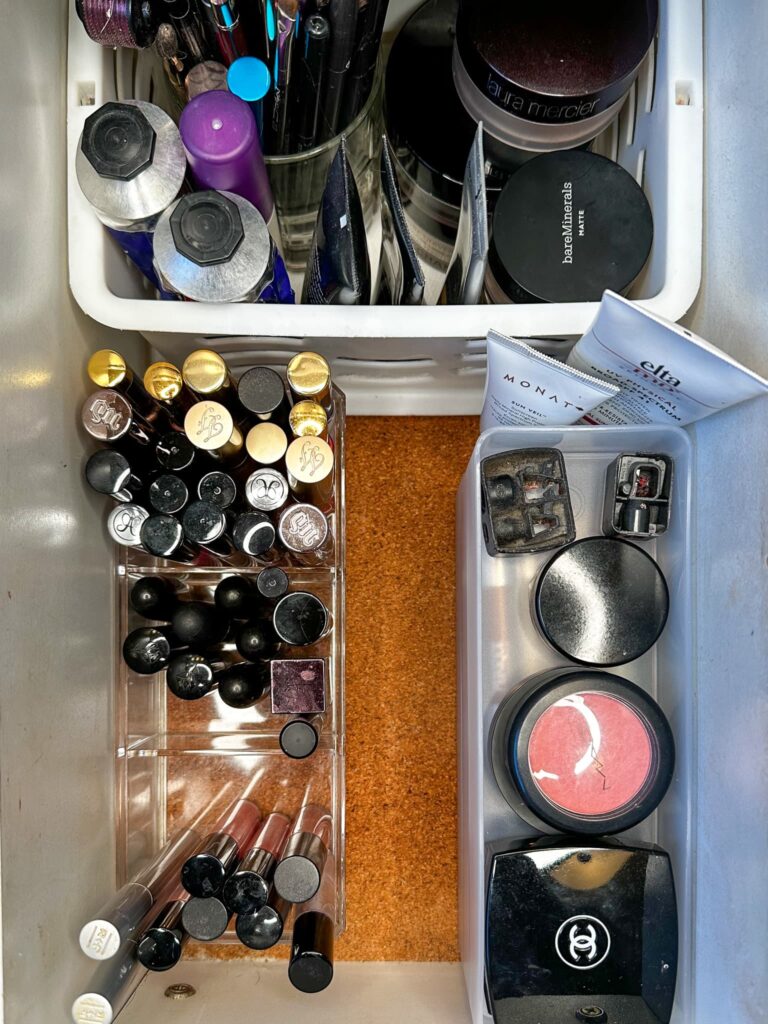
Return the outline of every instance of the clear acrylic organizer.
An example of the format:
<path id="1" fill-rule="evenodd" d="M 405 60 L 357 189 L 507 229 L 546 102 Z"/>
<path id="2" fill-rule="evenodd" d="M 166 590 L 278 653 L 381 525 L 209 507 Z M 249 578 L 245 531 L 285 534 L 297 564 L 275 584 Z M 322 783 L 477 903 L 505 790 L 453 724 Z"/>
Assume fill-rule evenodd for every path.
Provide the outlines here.
<path id="1" fill-rule="evenodd" d="M 119 547 L 116 553 L 114 641 L 117 874 L 118 886 L 133 877 L 176 831 L 195 822 L 202 836 L 232 801 L 246 794 L 258 804 L 264 816 L 277 809 L 294 819 L 305 802 L 326 806 L 333 818 L 332 851 L 336 864 L 337 933 L 345 927 L 344 778 L 345 483 L 344 478 L 344 395 L 335 388 L 333 428 L 335 463 L 335 504 L 329 518 L 332 540 L 319 565 L 305 566 L 287 552 L 276 563 L 288 573 L 290 591 L 305 590 L 317 595 L 330 611 L 331 630 L 314 645 L 290 649 L 288 656 L 323 659 L 326 664 L 326 710 L 321 718 L 318 748 L 305 761 L 288 758 L 279 747 L 280 730 L 290 716 L 272 715 L 268 694 L 253 708 L 237 709 L 226 706 L 215 692 L 197 701 L 182 701 L 169 692 L 162 672 L 152 676 L 137 676 L 124 662 L 121 653 L 123 639 L 130 630 L 149 624 L 130 607 L 129 596 L 133 584 L 140 578 L 158 574 L 173 579 L 182 599 L 212 601 L 216 584 L 227 575 L 256 577 L 266 564 L 255 560 L 248 568 L 194 567 L 151 557 L 139 549 Z M 237 943 L 232 927 L 216 942 Z M 282 942 L 287 942 L 292 930 L 289 921 Z M 242 947 L 243 954 L 262 955 Z"/>

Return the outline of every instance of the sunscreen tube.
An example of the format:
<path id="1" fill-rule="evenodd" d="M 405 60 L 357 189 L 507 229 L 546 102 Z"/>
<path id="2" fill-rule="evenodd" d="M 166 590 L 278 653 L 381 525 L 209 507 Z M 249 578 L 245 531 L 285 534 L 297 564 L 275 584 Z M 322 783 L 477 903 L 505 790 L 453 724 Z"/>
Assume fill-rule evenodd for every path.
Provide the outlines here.
<path id="1" fill-rule="evenodd" d="M 619 388 L 534 350 L 522 341 L 506 337 L 492 330 L 487 337 L 487 380 L 481 422 L 481 431 L 498 426 L 525 425 L 571 425 L 597 406 L 618 395 Z"/>

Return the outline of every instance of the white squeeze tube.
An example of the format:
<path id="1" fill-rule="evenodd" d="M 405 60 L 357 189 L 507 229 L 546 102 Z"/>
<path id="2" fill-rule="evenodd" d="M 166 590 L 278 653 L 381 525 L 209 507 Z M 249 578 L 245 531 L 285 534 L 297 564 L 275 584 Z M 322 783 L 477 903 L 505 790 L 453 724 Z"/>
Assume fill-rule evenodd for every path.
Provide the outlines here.
<path id="1" fill-rule="evenodd" d="M 487 373 L 484 403 L 481 419 L 481 431 L 498 426 L 523 425 L 572 425 L 595 407 L 618 394 L 619 388 L 589 375 L 534 350 L 522 341 L 504 336 L 495 331 L 490 331 L 487 338 Z"/>
<path id="2" fill-rule="evenodd" d="M 589 331 L 577 342 L 568 359 L 569 365 L 619 386 L 619 393 L 584 417 L 585 422 L 600 424 L 642 424 L 655 423 L 685 425 L 768 391 L 768 382 L 743 366 L 712 345 L 678 325 L 648 312 L 632 302 L 610 291 L 605 291 L 596 319 Z"/>

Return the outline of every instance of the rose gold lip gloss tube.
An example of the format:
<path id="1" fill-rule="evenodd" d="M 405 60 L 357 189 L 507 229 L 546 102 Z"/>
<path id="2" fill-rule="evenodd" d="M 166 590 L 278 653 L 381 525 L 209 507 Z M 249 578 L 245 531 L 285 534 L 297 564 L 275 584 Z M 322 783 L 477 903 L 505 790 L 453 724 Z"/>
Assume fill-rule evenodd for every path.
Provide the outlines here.
<path id="1" fill-rule="evenodd" d="M 95 917 L 82 926 L 79 937 L 79 943 L 83 952 L 92 959 L 105 960 L 113 957 L 126 939 L 134 936 L 142 921 L 155 904 L 166 898 L 169 891 L 177 883 L 181 866 L 200 844 L 200 835 L 195 829 L 187 829 L 178 834 L 160 851 L 152 862 L 125 885 L 101 908 Z"/>
<path id="2" fill-rule="evenodd" d="M 212 831 L 206 836 L 196 853 L 187 859 L 182 868 L 181 875 L 182 884 L 190 895 L 202 898 L 216 896 L 221 892 L 228 874 L 235 862 L 240 859 L 251 844 L 260 824 L 261 812 L 255 803 L 248 799 L 238 799 L 221 816 Z"/>
<path id="3" fill-rule="evenodd" d="M 274 884 L 279 896 L 292 903 L 304 903 L 315 895 L 319 887 L 331 844 L 332 820 L 328 811 L 314 804 L 306 804 L 295 820 L 292 833 L 287 842 L 280 861 L 275 869 Z"/>
<path id="4" fill-rule="evenodd" d="M 282 813 L 274 812 L 266 818 L 256 836 L 252 847 L 246 854 L 238 868 L 226 881 L 223 891 L 223 899 L 229 911 L 239 914 L 255 911 L 266 905 L 273 875 L 291 830 L 291 820 Z"/>

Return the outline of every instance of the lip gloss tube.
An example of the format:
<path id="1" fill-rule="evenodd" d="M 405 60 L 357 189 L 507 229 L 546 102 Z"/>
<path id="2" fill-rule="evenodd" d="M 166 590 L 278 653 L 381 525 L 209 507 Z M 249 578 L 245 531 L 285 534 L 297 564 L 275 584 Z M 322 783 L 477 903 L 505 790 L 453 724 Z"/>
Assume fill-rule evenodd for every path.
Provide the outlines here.
<path id="1" fill-rule="evenodd" d="M 237 502 L 238 493 L 237 484 L 231 475 L 218 470 L 214 470 L 202 477 L 198 483 L 197 494 L 200 500 L 212 503 L 223 511 L 228 509 Z"/>
<path id="2" fill-rule="evenodd" d="M 107 448 L 96 451 L 88 459 L 85 466 L 85 478 L 89 486 L 98 493 L 110 496 L 116 501 L 123 503 L 133 503 L 143 489 L 143 482 L 133 471 L 127 458 L 116 450 Z"/>
<path id="3" fill-rule="evenodd" d="M 291 822 L 287 816 L 278 812 L 273 812 L 264 820 L 251 848 L 246 854 L 238 868 L 227 880 L 223 889 L 223 899 L 228 909 L 233 913 L 242 914 L 258 910 L 266 905 L 274 872 L 291 830 Z"/>
<path id="4" fill-rule="evenodd" d="M 282 545 L 304 564 L 318 564 L 328 555 L 330 548 L 330 532 L 328 520 L 325 514 L 313 505 L 301 503 L 287 507 L 280 516 L 278 531 Z"/>
<path id="5" fill-rule="evenodd" d="M 140 534 L 142 547 L 154 557 L 192 564 L 200 563 L 200 552 L 184 542 L 184 532 L 181 524 L 174 516 L 159 513 L 148 517 L 142 525 Z"/>
<path id="6" fill-rule="evenodd" d="M 134 939 L 127 939 L 116 955 L 112 960 L 102 963 L 91 980 L 89 990 L 76 998 L 72 1006 L 71 1014 L 74 1024 L 110 1024 L 124 1008 L 149 971 L 137 959 L 137 945 Z"/>
<path id="7" fill-rule="evenodd" d="M 122 651 L 124 661 L 133 672 L 140 675 L 152 675 L 166 668 L 173 657 L 185 649 L 178 642 L 170 629 L 163 627 L 141 627 L 130 632 L 124 640 Z"/>
<path id="8" fill-rule="evenodd" d="M 294 823 L 292 833 L 287 842 L 281 858 L 275 870 L 274 885 L 279 895 L 290 903 L 304 903 L 311 899 L 319 889 L 324 868 L 328 857 L 332 831 L 332 820 L 328 811 L 316 805 L 308 804 L 303 807 Z"/>
<path id="9" fill-rule="evenodd" d="M 203 470 L 210 465 L 212 469 L 213 463 L 204 452 L 193 445 L 186 435 L 178 431 L 170 431 L 161 437 L 155 447 L 155 458 L 159 466 L 168 472 L 189 474 L 193 470 Z"/>
<path id="10" fill-rule="evenodd" d="M 183 514 L 182 523 L 184 534 L 188 541 L 210 552 L 223 563 L 234 566 L 241 565 L 249 561 L 237 550 L 228 534 L 229 521 L 226 513 L 213 503 L 199 500 L 189 505 Z"/>
<path id="11" fill-rule="evenodd" d="M 199 941 L 213 941 L 221 936 L 226 931 L 231 915 L 224 902 L 217 896 L 204 897 L 191 897 L 183 908 L 182 919 L 185 928 L 191 937 Z"/>
<path id="12" fill-rule="evenodd" d="M 87 956 L 97 960 L 106 960 L 114 956 L 124 941 L 134 935 L 142 921 L 151 910 L 154 904 L 159 902 L 177 881 L 181 865 L 200 843 L 200 834 L 194 829 L 185 829 L 168 842 L 155 857 L 152 862 L 114 894 L 92 919 L 82 926 L 79 936 L 80 947 Z"/>
<path id="13" fill-rule="evenodd" d="M 333 506 L 334 486 L 334 454 L 328 443 L 318 436 L 303 436 L 295 439 L 289 446 L 285 457 L 288 483 L 292 493 L 298 501 L 312 504 L 324 511 L 328 511 Z"/>
<path id="14" fill-rule="evenodd" d="M 273 885 L 270 891 L 267 903 L 258 909 L 239 914 L 236 919 L 236 932 L 241 942 L 249 948 L 262 951 L 274 947 L 282 937 L 286 923 L 292 909 L 292 904 L 279 895 Z"/>
<path id="15" fill-rule="evenodd" d="M 225 361 L 219 353 L 206 349 L 198 349 L 187 356 L 182 367 L 182 376 L 187 387 L 201 399 L 209 399 L 223 405 L 235 415 L 241 415 L 243 411 L 237 399 L 237 386 Z"/>
<path id="16" fill-rule="evenodd" d="M 260 420 L 285 424 L 290 410 L 283 378 L 269 366 L 256 366 L 246 371 L 241 377 L 238 383 L 238 396 L 242 405 L 247 411 Z"/>
<path id="17" fill-rule="evenodd" d="M 243 434 L 235 424 L 230 411 L 223 405 L 215 401 L 207 400 L 196 403 L 186 414 L 184 423 L 185 433 L 193 444 L 213 457 L 235 468 L 244 462 L 248 454 L 245 448 Z"/>
<path id="18" fill-rule="evenodd" d="M 291 954 L 288 971 L 289 979 L 294 987 L 305 993 L 315 993 L 324 990 L 332 982 L 334 969 L 334 947 L 336 908 L 336 881 L 335 858 L 329 854 L 324 868 L 322 883 L 315 897 L 299 909 L 294 926 Z"/>
<path id="19" fill-rule="evenodd" d="M 248 504 L 259 512 L 278 512 L 283 509 L 290 496 L 287 480 L 280 472 L 270 467 L 265 467 L 257 470 L 249 476 L 245 484 L 245 494 Z"/>
<path id="20" fill-rule="evenodd" d="M 190 895 L 202 898 L 219 895 L 229 872 L 251 843 L 260 823 L 261 815 L 259 808 L 250 799 L 238 799 L 222 814 L 212 832 L 206 836 L 197 852 L 186 860 L 181 870 L 181 883 Z"/>
<path id="21" fill-rule="evenodd" d="M 182 923 L 184 910 L 189 898 L 182 888 L 178 885 L 150 926 L 139 939 L 137 947 L 137 958 L 142 965 L 153 972 L 163 972 L 171 969 L 180 959 L 190 936 Z"/>
<path id="22" fill-rule="evenodd" d="M 134 503 L 122 503 L 115 506 L 108 514 L 106 524 L 109 535 L 115 543 L 129 547 L 141 547 L 141 527 L 150 514 L 146 508 Z"/>
<path id="23" fill-rule="evenodd" d="M 100 389 L 87 397 L 81 409 L 81 420 L 86 433 L 95 440 L 115 447 L 131 457 L 140 459 L 143 464 L 150 464 L 157 436 L 152 424 L 132 408 L 127 399 L 114 390 Z"/>
<path id="24" fill-rule="evenodd" d="M 330 366 L 322 355 L 312 352 L 302 352 L 294 356 L 290 361 L 287 368 L 287 378 L 290 390 L 296 402 L 306 399 L 316 401 L 324 407 L 329 417 L 333 414 L 332 386 Z"/>
<path id="25" fill-rule="evenodd" d="M 144 618 L 152 621 L 169 623 L 179 604 L 176 587 L 168 578 L 160 576 L 148 576 L 137 580 L 132 587 L 129 596 L 129 602 L 134 611 Z"/>
<path id="26" fill-rule="evenodd" d="M 274 466 L 279 464 L 286 454 L 288 443 L 288 439 L 284 430 L 278 424 L 268 422 L 258 424 L 250 429 L 246 437 L 246 446 L 248 454 L 252 460 L 261 466 Z"/>
<path id="27" fill-rule="evenodd" d="M 190 390 L 185 385 L 181 371 L 175 365 L 168 362 L 155 362 L 148 367 L 144 375 L 144 386 L 150 397 L 166 409 L 174 421 L 180 426 L 186 412 L 197 400 Z"/>
<path id="28" fill-rule="evenodd" d="M 250 557 L 269 562 L 277 561 L 279 556 L 274 547 L 276 536 L 275 528 L 268 516 L 264 512 L 252 511 L 239 515 L 234 522 L 232 532 L 234 543 L 237 550 Z"/>
<path id="29" fill-rule="evenodd" d="M 133 408 L 149 419 L 158 412 L 158 403 L 148 391 L 139 377 L 121 354 L 113 350 L 97 350 L 90 358 L 87 365 L 88 377 L 97 388 L 114 390 L 126 397 Z"/>
<path id="30" fill-rule="evenodd" d="M 154 512 L 165 514 L 175 514 L 181 511 L 186 505 L 189 499 L 189 491 L 183 479 L 176 474 L 164 473 L 156 477 L 152 482 L 148 490 L 149 504 Z"/>

